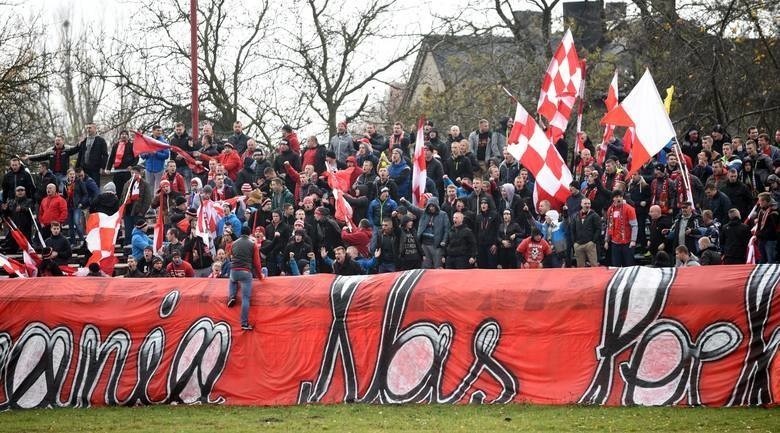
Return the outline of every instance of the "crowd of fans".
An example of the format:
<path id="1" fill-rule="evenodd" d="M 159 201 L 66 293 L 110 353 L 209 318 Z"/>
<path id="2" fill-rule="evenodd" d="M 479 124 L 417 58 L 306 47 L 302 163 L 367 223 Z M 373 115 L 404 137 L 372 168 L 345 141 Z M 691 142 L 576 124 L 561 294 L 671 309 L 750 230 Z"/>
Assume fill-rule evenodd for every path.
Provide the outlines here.
<path id="1" fill-rule="evenodd" d="M 12 158 L 2 181 L 2 212 L 43 254 L 42 275 L 57 274 L 56 266 L 72 262 L 75 252 L 87 255 L 85 239 L 85 213 L 114 214 L 125 203 L 120 241 L 127 249 L 125 277 L 226 277 L 230 270 L 230 245 L 243 234 L 249 234 L 259 245 L 268 276 L 322 273 L 352 275 L 422 268 L 483 269 L 627 266 L 640 262 L 664 267 L 746 263 L 752 235 L 756 236 L 756 261 L 769 264 L 777 260 L 778 219 L 777 202 L 780 198 L 780 129 L 772 137 L 751 126 L 744 137 L 730 135 L 718 124 L 707 133 L 696 127 L 686 131 L 677 148 L 657 157 L 627 177 L 629 154 L 619 138 L 595 147 L 587 137 L 580 153 L 571 157 L 571 194 L 561 209 L 553 209 L 548 201 L 534 202 L 534 177 L 506 149 L 506 134 L 512 123 L 505 117 L 494 129 L 484 118 L 465 136 L 457 125 L 441 133 L 430 122 L 425 126 L 426 202 L 415 207 L 411 199 L 413 136 L 397 121 L 386 136 L 369 123 L 358 131 L 342 122 L 326 144 L 313 135 L 301 142 L 293 129 L 284 125 L 278 146 L 260 145 L 235 121 L 233 134 L 220 140 L 209 124 L 204 125 L 196 144 L 179 122 L 168 137 L 155 125 L 148 135 L 185 151 L 192 159 L 164 150 L 134 155 L 131 137 L 125 130 L 111 146 L 98 134 L 94 124 L 87 125 L 85 138 L 75 146 L 66 146 L 63 136 L 55 136 L 53 147 L 42 153 Z M 353 210 L 352 222 L 335 220 L 335 198 L 328 185 L 329 173 L 353 167 L 350 189 L 343 194 Z M 200 204 L 208 200 L 221 203 L 224 212 L 214 237 L 206 240 L 192 233 Z M 165 229 L 164 246 L 155 252 L 150 234 L 157 213 L 162 213 Z M 18 253 L 19 247 L 11 236 L 6 236 L 3 253 Z M 560 141 L 555 147 L 568 162 L 568 144 Z"/>

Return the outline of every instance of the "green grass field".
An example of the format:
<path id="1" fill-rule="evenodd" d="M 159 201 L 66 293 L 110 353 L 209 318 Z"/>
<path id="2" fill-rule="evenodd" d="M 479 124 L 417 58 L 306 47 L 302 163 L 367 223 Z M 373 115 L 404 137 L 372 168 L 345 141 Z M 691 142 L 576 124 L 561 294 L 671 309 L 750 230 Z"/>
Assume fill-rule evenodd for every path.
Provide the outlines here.
<path id="1" fill-rule="evenodd" d="M 394 406 L 364 405 L 310 405 L 306 406 L 259 408 L 247 407 L 189 406 L 168 406 L 128 408 L 67 409 L 15 411 L 0 413 L 0 432 L 210 432 L 229 433 L 236 432 L 323 431 L 346 432 L 494 432 L 498 431 L 551 432 L 780 432 L 780 411 L 775 409 L 745 408 L 714 409 L 710 408 L 644 408 L 558 407 L 511 405 L 410 405 Z"/>

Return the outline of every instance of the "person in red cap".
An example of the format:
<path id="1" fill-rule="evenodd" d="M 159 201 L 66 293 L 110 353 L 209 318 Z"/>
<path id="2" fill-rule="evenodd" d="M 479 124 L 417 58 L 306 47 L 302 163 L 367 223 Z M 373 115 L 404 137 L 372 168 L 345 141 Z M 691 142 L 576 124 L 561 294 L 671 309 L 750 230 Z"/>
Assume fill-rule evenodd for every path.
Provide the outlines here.
<path id="1" fill-rule="evenodd" d="M 347 170 L 351 167 L 354 168 L 350 177 L 350 185 L 354 184 L 358 178 L 363 172 L 362 168 L 358 166 L 356 160 L 355 156 L 349 156 L 346 160 Z"/>

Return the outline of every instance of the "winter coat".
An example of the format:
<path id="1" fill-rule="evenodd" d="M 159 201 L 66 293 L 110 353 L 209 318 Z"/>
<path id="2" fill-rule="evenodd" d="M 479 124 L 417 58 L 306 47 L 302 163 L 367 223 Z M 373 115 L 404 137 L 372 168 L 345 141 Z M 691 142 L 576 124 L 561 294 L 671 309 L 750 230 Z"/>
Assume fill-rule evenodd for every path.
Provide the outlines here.
<path id="1" fill-rule="evenodd" d="M 407 203 L 407 208 L 416 216 L 418 221 L 417 230 L 417 238 L 420 243 L 423 243 L 424 238 L 431 238 L 433 246 L 440 247 L 445 246 L 450 228 L 450 221 L 447 214 L 439 206 L 439 200 L 435 196 L 428 199 L 425 209 Z"/>

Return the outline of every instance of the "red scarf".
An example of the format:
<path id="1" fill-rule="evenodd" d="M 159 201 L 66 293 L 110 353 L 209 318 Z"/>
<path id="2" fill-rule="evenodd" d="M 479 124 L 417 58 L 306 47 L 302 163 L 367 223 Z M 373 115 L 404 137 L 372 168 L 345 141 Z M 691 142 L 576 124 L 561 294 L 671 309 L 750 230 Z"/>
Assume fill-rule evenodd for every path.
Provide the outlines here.
<path id="1" fill-rule="evenodd" d="M 54 165 L 52 168 L 53 173 L 58 173 L 58 174 L 63 172 L 62 167 L 62 160 L 61 156 L 63 149 L 58 149 L 55 145 L 54 154 Z"/>
<path id="2" fill-rule="evenodd" d="M 657 178 L 652 181 L 652 204 L 657 205 L 661 207 L 662 213 L 666 214 L 669 209 L 669 178 L 664 178 L 662 182 L 660 196 L 657 193 L 657 184 L 659 179 Z"/>
<path id="3" fill-rule="evenodd" d="M 387 150 L 391 152 L 394 147 L 400 147 L 401 144 L 405 135 L 402 130 L 402 132 L 396 139 L 396 135 L 391 135 L 390 138 L 388 148 Z"/>
<path id="4" fill-rule="evenodd" d="M 126 141 L 127 140 L 120 140 L 117 145 L 117 149 L 113 165 L 113 168 L 116 169 L 120 167 L 123 157 L 125 151 Z"/>
<path id="5" fill-rule="evenodd" d="M 676 182 L 678 196 L 677 205 L 678 209 L 684 202 L 688 201 L 687 196 L 687 190 L 683 181 L 681 171 L 675 171 L 670 174 L 670 178 Z"/>
<path id="6" fill-rule="evenodd" d="M 617 206 L 613 204 L 609 208 L 607 212 L 608 224 L 607 231 L 610 235 L 610 240 L 617 244 L 624 244 L 626 240 L 630 241 L 630 230 L 627 234 L 626 228 L 628 225 L 626 219 L 626 209 L 623 205 Z"/>

